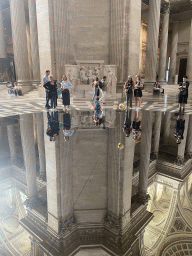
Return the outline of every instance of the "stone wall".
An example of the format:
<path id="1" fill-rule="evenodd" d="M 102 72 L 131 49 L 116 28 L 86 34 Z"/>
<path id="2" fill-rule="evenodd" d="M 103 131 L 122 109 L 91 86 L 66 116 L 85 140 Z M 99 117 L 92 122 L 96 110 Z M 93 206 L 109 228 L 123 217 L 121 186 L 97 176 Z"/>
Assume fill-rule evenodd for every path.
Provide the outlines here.
<path id="1" fill-rule="evenodd" d="M 79 1 L 75 0 L 71 0 L 69 3 L 69 27 L 70 25 L 69 34 L 70 39 L 69 42 L 69 64 L 73 64 L 77 60 L 104 60 L 105 64 L 109 64 L 109 46 L 110 24 L 110 0 L 83 0 Z"/>

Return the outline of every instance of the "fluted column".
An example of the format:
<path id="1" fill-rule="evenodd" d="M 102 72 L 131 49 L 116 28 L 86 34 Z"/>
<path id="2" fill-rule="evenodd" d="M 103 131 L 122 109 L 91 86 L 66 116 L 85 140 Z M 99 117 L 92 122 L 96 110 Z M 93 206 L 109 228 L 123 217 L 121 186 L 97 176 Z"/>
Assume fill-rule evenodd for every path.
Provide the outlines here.
<path id="1" fill-rule="evenodd" d="M 190 30 L 189 45 L 188 54 L 187 67 L 187 71 L 188 79 L 192 84 L 192 18 L 191 20 L 191 26 Z"/>
<path id="2" fill-rule="evenodd" d="M 170 6 L 166 7 L 164 8 L 166 8 L 164 12 L 162 27 L 161 36 L 160 54 L 159 72 L 158 81 L 162 83 L 165 83 L 165 73 L 166 69 L 167 53 L 168 38 L 169 22 L 169 18 Z"/>
<path id="3" fill-rule="evenodd" d="M 4 30 L 3 21 L 2 12 L 0 9 L 0 58 L 7 58 L 6 47 L 5 41 Z"/>
<path id="4" fill-rule="evenodd" d="M 189 118 L 188 132 L 187 137 L 186 148 L 186 152 L 191 158 L 192 156 L 192 115 L 190 115 Z"/>
<path id="5" fill-rule="evenodd" d="M 125 70 L 125 75 L 124 79 L 127 79 L 127 76 L 130 75 L 134 78 L 137 74 L 139 74 L 140 51 L 140 41 L 141 21 L 141 0 L 129 0 L 129 4 L 128 9 L 129 10 L 128 17 L 128 25 L 127 23 L 128 29 L 128 69 L 127 73 Z"/>
<path id="6" fill-rule="evenodd" d="M 188 131 L 189 115 L 185 115 L 183 119 L 185 120 L 185 127 L 183 135 L 183 139 L 182 139 L 180 144 L 178 146 L 178 154 L 177 158 L 179 162 L 183 162 L 184 161 L 184 157 L 186 145 Z"/>
<path id="7" fill-rule="evenodd" d="M 160 11 L 161 4 L 161 0 L 157 0 L 155 1 L 149 1 L 149 12 L 148 16 L 149 16 L 148 20 L 147 37 L 146 59 L 145 74 L 145 87 L 148 91 L 152 91 L 154 86 L 150 83 L 154 83 L 156 79 L 156 75 L 157 57 L 158 46 L 159 34 Z"/>
<path id="8" fill-rule="evenodd" d="M 47 113 L 43 113 L 44 119 L 44 140 L 45 146 L 46 166 L 46 170 L 47 190 L 47 194 L 48 216 L 48 226 L 57 233 L 61 232 L 60 231 L 61 225 L 61 182 L 60 161 L 60 146 L 58 143 L 59 139 L 57 137 L 57 142 L 51 142 L 46 134 L 47 126 Z M 62 136 L 61 131 L 59 136 Z M 58 113 L 53 113 L 56 114 Z"/>
<path id="9" fill-rule="evenodd" d="M 170 111 L 166 111 L 165 115 L 164 124 L 164 129 L 163 144 L 166 145 L 167 145 L 169 141 L 170 128 L 171 122 L 171 113 Z"/>
<path id="10" fill-rule="evenodd" d="M 34 139 L 33 120 L 33 115 L 31 114 L 22 114 L 24 115 L 20 115 L 20 125 L 21 137 L 24 160 L 24 161 L 26 172 L 27 185 L 28 195 L 29 199 L 35 197 L 37 192 L 36 185 L 36 157 Z"/>
<path id="11" fill-rule="evenodd" d="M 176 65 L 177 57 L 178 41 L 178 35 L 179 21 L 175 21 L 173 24 L 172 38 L 171 49 L 170 63 L 169 76 L 169 83 L 172 84 L 174 83 L 174 79 L 176 72 Z"/>
<path id="12" fill-rule="evenodd" d="M 158 156 L 159 146 L 160 137 L 161 127 L 161 122 L 162 112 L 160 111 L 156 111 L 155 114 L 154 132 L 153 148 L 153 153 L 157 156 Z"/>
<path id="13" fill-rule="evenodd" d="M 39 49 L 38 38 L 37 27 L 36 8 L 36 1 L 32 0 L 28 0 L 29 16 L 30 35 L 31 43 L 31 52 L 32 60 L 33 78 L 33 84 L 35 85 L 39 85 L 40 83 L 40 72 L 39 53 Z"/>
<path id="14" fill-rule="evenodd" d="M 151 111 L 143 111 L 142 120 L 142 129 L 141 142 L 140 161 L 139 183 L 139 194 L 141 198 L 141 199 L 145 200 L 147 191 L 148 175 L 149 166 L 150 160 L 151 147 L 152 129 L 153 112 Z"/>
<path id="15" fill-rule="evenodd" d="M 7 128 L 7 132 L 9 145 L 10 151 L 11 159 L 13 162 L 16 158 L 17 154 L 17 149 L 16 140 L 15 136 L 16 136 L 14 129 L 15 129 L 14 126 L 15 125 L 8 125 Z"/>
<path id="16" fill-rule="evenodd" d="M 37 139 L 39 155 L 40 171 L 40 175 L 43 180 L 45 180 L 46 174 L 46 168 L 45 157 L 44 134 L 44 127 L 43 118 L 43 114 L 42 112 L 40 113 L 36 113 L 36 117 L 37 135 Z"/>
<path id="17" fill-rule="evenodd" d="M 22 89 L 23 93 L 24 93 L 30 90 L 31 86 L 29 67 L 28 52 L 27 40 L 26 29 L 25 13 L 24 4 L 24 0 L 10 0 L 11 23 L 12 27 L 12 35 L 13 43 L 14 57 L 16 72 L 17 79 L 18 81 L 18 85 L 22 86 Z"/>

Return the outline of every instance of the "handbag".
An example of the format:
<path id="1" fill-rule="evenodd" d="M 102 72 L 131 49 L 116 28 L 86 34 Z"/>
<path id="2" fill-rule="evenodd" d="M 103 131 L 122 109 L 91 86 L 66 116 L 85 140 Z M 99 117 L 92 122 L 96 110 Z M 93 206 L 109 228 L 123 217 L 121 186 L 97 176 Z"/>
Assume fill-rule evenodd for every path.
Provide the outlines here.
<path id="1" fill-rule="evenodd" d="M 58 88 L 57 93 L 58 96 L 62 94 L 60 88 L 59 90 Z"/>
<path id="2" fill-rule="evenodd" d="M 186 89 L 181 89 L 180 91 L 180 95 L 182 95 L 182 96 L 186 95 Z"/>

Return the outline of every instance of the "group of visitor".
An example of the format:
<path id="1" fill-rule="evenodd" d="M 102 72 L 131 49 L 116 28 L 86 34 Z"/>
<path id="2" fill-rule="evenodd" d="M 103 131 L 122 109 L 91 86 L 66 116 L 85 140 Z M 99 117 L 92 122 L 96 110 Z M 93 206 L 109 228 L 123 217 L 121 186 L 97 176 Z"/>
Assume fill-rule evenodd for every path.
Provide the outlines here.
<path id="1" fill-rule="evenodd" d="M 132 108 L 132 106 L 133 90 L 134 90 L 135 107 L 138 108 L 140 108 L 141 104 L 141 100 L 142 94 L 143 84 L 141 80 L 140 75 L 136 75 L 136 81 L 134 82 L 131 75 L 129 75 L 127 80 L 124 85 L 125 92 L 127 104 L 127 108 L 128 107 L 128 103 L 130 104 L 130 108 Z"/>
<path id="2" fill-rule="evenodd" d="M 17 82 L 7 82 L 6 86 L 7 86 L 8 95 L 9 94 L 11 94 L 17 96 L 22 94 L 17 85 Z"/>
<path id="3" fill-rule="evenodd" d="M 45 89 L 46 93 L 46 103 L 45 107 L 48 109 L 51 108 L 56 109 L 58 96 L 61 92 L 58 88 L 57 85 L 57 80 L 54 80 L 54 79 L 53 75 L 50 75 L 50 70 L 46 70 L 45 75 L 43 78 L 43 85 Z M 71 88 L 74 86 L 67 80 L 67 76 L 65 75 L 63 75 L 61 84 L 62 96 L 62 102 L 64 106 L 64 108 L 68 107 L 68 110 L 70 107 L 70 95 L 69 88 Z M 51 106 L 49 103 L 51 100 Z"/>

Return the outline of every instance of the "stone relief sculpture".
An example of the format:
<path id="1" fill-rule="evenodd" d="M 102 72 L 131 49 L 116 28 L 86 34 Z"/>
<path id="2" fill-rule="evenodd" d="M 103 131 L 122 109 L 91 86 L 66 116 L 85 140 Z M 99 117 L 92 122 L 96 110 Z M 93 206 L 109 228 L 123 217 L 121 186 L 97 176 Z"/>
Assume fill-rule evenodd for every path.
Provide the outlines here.
<path id="1" fill-rule="evenodd" d="M 72 74 L 71 69 L 68 69 L 68 70 L 66 74 L 69 81 L 72 82 L 73 78 Z"/>
<path id="2" fill-rule="evenodd" d="M 88 73 L 89 84 L 90 83 L 91 83 L 95 80 L 96 76 L 93 74 L 93 70 L 91 66 L 89 66 Z"/>
<path id="3" fill-rule="evenodd" d="M 112 94 L 112 87 L 116 87 L 117 82 L 117 78 L 114 73 L 113 73 L 111 69 L 108 69 L 107 81 L 108 83 L 108 93 L 111 94 Z"/>
<path id="4" fill-rule="evenodd" d="M 101 77 L 101 72 L 100 68 L 97 68 L 96 71 L 96 77 L 100 78 L 99 79 L 100 81 Z"/>
<path id="5" fill-rule="evenodd" d="M 87 84 L 88 82 L 88 77 L 86 76 L 85 67 L 83 66 L 80 71 L 80 78 L 81 84 Z"/>

